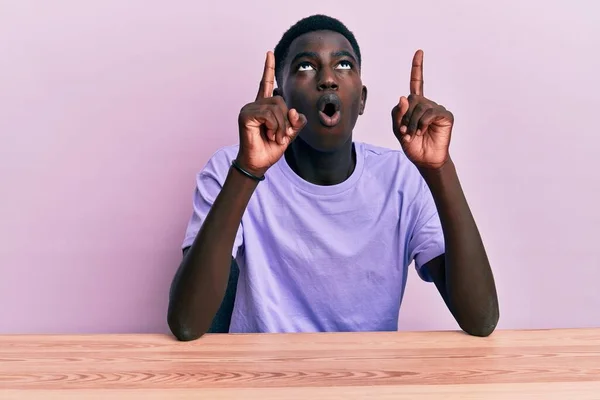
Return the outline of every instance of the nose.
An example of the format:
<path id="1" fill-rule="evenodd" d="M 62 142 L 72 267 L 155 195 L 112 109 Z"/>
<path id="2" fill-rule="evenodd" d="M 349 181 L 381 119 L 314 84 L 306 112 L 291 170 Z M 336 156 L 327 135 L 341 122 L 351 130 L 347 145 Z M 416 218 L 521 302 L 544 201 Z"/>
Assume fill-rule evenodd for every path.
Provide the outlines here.
<path id="1" fill-rule="evenodd" d="M 338 90 L 338 85 L 336 81 L 333 73 L 326 68 L 321 71 L 320 78 L 318 84 L 318 90 L 322 91 L 327 90 Z"/>

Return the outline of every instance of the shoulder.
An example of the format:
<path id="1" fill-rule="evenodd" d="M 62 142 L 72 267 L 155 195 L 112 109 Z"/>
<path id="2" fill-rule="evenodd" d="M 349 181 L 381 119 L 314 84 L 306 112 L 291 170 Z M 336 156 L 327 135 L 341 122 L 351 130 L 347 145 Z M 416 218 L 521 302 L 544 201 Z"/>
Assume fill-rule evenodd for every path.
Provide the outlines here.
<path id="1" fill-rule="evenodd" d="M 423 202 L 427 200 L 428 188 L 421 174 L 415 165 L 409 160 L 401 149 L 392 149 L 364 143 L 361 143 L 365 163 L 363 174 L 367 179 L 372 188 L 375 187 L 385 192 L 387 196 L 397 196 L 401 202 L 418 208 L 422 206 Z"/>
<path id="2" fill-rule="evenodd" d="M 225 146 L 218 149 L 210 156 L 204 166 L 197 174 L 197 179 L 206 176 L 215 178 L 220 181 L 224 180 L 228 172 L 232 162 L 237 156 L 239 145 L 235 145 Z"/>
<path id="3" fill-rule="evenodd" d="M 360 145 L 365 153 L 365 156 L 380 157 L 396 157 L 402 153 L 402 151 L 397 149 L 393 149 L 386 147 L 379 146 L 372 144 L 364 142 L 355 142 Z"/>
<path id="4" fill-rule="evenodd" d="M 403 181 L 405 184 L 408 180 L 413 181 L 420 181 L 422 178 L 416 167 L 405 155 L 401 149 L 394 149 L 361 142 L 356 143 L 361 147 L 365 162 L 365 172 L 375 177 L 386 178 L 386 180 Z"/>
<path id="5" fill-rule="evenodd" d="M 225 146 L 218 149 L 209 157 L 207 163 L 203 169 L 212 168 L 221 168 L 225 167 L 228 169 L 231 163 L 236 157 L 239 149 L 239 144 L 234 144 L 236 145 Z"/>
<path id="6" fill-rule="evenodd" d="M 370 185 L 384 192 L 387 198 L 393 197 L 398 199 L 398 203 L 403 204 L 401 212 L 401 220 L 406 223 L 415 223 L 420 218 L 428 219 L 437 212 L 430 190 L 418 169 L 406 156 L 401 149 L 396 150 L 362 143 L 365 160 L 364 172 Z"/>

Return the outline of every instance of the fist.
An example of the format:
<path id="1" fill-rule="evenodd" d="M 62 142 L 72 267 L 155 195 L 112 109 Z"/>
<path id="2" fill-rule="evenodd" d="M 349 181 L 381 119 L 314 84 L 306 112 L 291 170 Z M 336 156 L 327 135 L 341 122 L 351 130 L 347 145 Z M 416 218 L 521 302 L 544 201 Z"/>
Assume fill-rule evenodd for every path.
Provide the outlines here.
<path id="1" fill-rule="evenodd" d="M 449 160 L 449 147 L 454 118 L 452 114 L 442 106 L 424 97 L 423 92 L 423 52 L 419 49 L 414 56 L 412 65 L 410 85 L 410 95 L 406 97 L 402 96 L 397 104 L 392 110 L 392 116 L 393 132 L 400 143 L 406 156 L 420 169 L 439 169 Z"/>
<path id="2" fill-rule="evenodd" d="M 287 148 L 307 122 L 306 117 L 293 109 L 289 109 L 281 96 L 273 96 L 275 73 L 275 61 L 273 53 L 269 51 L 266 58 L 263 74 L 255 101 L 246 105 L 241 109 L 238 119 L 240 142 L 240 147 L 236 161 L 245 170 L 257 176 L 263 176 L 266 171 L 281 158 Z"/>

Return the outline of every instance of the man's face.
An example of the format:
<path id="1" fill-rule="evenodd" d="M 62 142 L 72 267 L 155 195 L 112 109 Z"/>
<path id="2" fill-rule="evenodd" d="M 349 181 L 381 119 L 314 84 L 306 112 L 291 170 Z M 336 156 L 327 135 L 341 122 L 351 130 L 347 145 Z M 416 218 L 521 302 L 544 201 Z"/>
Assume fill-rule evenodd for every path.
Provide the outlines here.
<path id="1" fill-rule="evenodd" d="M 362 84 L 357 57 L 348 40 L 341 34 L 331 31 L 315 31 L 300 36 L 292 42 L 282 72 L 282 85 L 279 90 L 289 108 L 294 108 L 306 116 L 308 122 L 298 136 L 316 150 L 329 152 L 339 148 L 350 139 L 358 116 L 363 113 L 368 90 Z"/>

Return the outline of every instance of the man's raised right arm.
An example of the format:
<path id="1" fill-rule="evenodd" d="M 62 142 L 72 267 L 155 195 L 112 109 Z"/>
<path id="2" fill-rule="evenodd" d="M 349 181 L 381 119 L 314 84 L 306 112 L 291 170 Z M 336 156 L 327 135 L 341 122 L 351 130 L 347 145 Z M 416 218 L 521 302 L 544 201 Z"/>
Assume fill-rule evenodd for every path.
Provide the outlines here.
<path id="1" fill-rule="evenodd" d="M 171 286 L 167 320 L 171 331 L 178 340 L 187 341 L 197 339 L 207 332 L 223 300 L 228 282 L 232 252 L 235 240 L 243 215 L 259 181 L 234 168 L 230 167 L 222 186 L 206 216 L 202 218 L 201 226 L 192 244 L 185 254 L 176 273 Z M 255 101 L 243 107 L 238 118 L 240 144 L 236 161 L 239 168 L 256 177 L 262 177 L 268 169 L 282 157 L 286 149 L 306 123 L 306 117 L 293 109 L 289 111 L 282 97 L 274 96 L 275 62 L 273 53 L 268 51 L 262 78 Z"/>
<path id="2" fill-rule="evenodd" d="M 206 333 L 223 299 L 228 282 L 232 250 L 236 234 L 246 207 L 258 183 L 232 168 L 229 172 L 221 190 L 205 219 L 191 247 L 187 250 L 175 275 L 171 287 L 167 320 L 171 331 L 178 340 L 187 341 L 196 339 Z"/>

